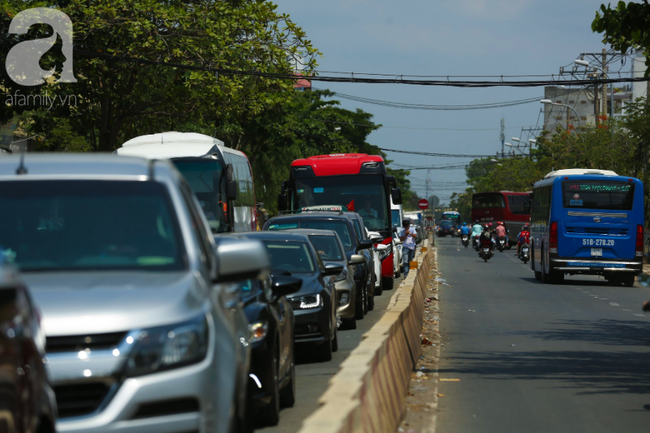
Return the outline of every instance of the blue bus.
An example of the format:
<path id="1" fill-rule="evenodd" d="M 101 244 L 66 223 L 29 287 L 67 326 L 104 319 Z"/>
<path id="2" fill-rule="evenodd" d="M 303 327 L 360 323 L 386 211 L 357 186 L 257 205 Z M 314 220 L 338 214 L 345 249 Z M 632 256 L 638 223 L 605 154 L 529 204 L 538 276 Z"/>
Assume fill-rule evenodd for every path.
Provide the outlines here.
<path id="1" fill-rule="evenodd" d="M 636 275 L 642 271 L 644 239 L 644 207 L 643 184 L 639 179 L 617 175 L 614 171 L 604 170 L 570 169 L 554 171 L 534 185 L 531 200 L 531 266 L 537 279 L 547 283 L 562 283 L 565 275 L 586 274 L 604 276 L 610 284 L 632 286 Z"/>

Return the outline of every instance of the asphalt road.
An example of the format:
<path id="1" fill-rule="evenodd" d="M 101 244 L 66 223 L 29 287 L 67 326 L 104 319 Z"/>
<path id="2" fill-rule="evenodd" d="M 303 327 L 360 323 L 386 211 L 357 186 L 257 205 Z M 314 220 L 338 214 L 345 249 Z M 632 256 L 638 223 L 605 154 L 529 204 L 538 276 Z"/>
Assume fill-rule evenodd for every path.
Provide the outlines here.
<path id="1" fill-rule="evenodd" d="M 316 362 L 310 356 L 309 352 L 297 349 L 296 388 L 296 402 L 293 408 L 282 409 L 280 413 L 280 421 L 278 426 L 263 428 L 255 430 L 264 433 L 293 433 L 299 431 L 303 420 L 313 413 L 318 407 L 318 399 L 327 390 L 329 380 L 338 370 L 340 365 L 357 346 L 361 342 L 362 336 L 383 316 L 394 290 L 384 291 L 381 296 L 375 298 L 375 308 L 365 316 L 363 320 L 357 321 L 357 330 L 339 330 L 338 340 L 339 344 L 339 350 L 333 354 L 332 360 L 328 362 Z M 395 289 L 403 282 L 403 277 L 395 280 Z"/>
<path id="2" fill-rule="evenodd" d="M 493 433 L 626 432 L 650 432 L 650 314 L 643 315 L 641 303 L 650 297 L 650 290 L 636 285 L 632 288 L 607 286 L 605 280 L 594 277 L 567 277 L 565 285 L 544 285 L 535 280 L 531 268 L 514 257 L 514 250 L 506 250 L 485 263 L 472 248 L 464 249 L 457 238 L 436 239 L 439 255 L 439 267 L 447 284 L 441 287 L 441 331 L 443 342 L 439 371 L 441 381 L 436 433 Z M 461 379 L 452 382 L 443 379 Z"/>

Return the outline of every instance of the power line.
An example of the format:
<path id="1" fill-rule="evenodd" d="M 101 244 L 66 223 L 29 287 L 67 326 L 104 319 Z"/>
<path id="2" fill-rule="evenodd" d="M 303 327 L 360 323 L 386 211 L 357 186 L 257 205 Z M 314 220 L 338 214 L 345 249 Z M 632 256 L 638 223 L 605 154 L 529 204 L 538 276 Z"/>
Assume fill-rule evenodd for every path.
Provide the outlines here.
<path id="1" fill-rule="evenodd" d="M 494 157 L 494 155 L 483 155 L 461 154 L 438 153 L 432 152 L 424 152 L 414 151 L 402 150 L 383 148 L 379 148 L 381 151 L 400 153 L 420 155 L 439 157 L 447 157 L 470 158 L 487 158 Z"/>
<path id="2" fill-rule="evenodd" d="M 557 79 L 555 74 L 547 75 L 551 79 L 525 80 L 512 80 L 512 78 L 531 77 L 539 77 L 539 75 L 485 76 L 467 76 L 471 78 L 499 78 L 499 80 L 452 80 L 453 76 L 433 76 L 423 79 L 419 76 L 411 75 L 365 74 L 349 73 L 350 77 L 342 77 L 319 75 L 304 76 L 295 74 L 263 72 L 256 70 L 246 71 L 220 68 L 210 65 L 191 65 L 115 55 L 78 49 L 74 49 L 74 54 L 82 56 L 110 60 L 118 62 L 133 63 L 144 65 L 161 66 L 187 70 L 203 71 L 217 74 L 239 76 L 253 76 L 284 80 L 290 80 L 305 79 L 310 81 L 344 83 L 385 84 L 394 84 L 472 88 L 509 87 L 543 87 L 561 84 L 580 85 L 587 85 L 629 82 L 650 82 L 650 77 L 621 77 L 619 72 L 619 78 L 571 79 L 573 80 Z M 364 78 L 363 76 L 371 77 L 371 76 L 384 78 Z M 458 76 L 460 78 L 466 78 L 466 76 Z"/>

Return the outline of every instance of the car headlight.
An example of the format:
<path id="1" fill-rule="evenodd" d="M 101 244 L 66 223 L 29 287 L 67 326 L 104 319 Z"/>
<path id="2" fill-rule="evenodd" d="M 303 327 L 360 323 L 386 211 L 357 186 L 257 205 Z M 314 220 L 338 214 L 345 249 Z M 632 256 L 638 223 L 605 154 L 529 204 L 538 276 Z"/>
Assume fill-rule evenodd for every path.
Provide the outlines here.
<path id="1" fill-rule="evenodd" d="M 268 322 L 264 321 L 260 321 L 248 325 L 251 332 L 251 336 L 250 341 L 251 343 L 255 343 L 260 341 L 264 339 L 268 332 Z"/>
<path id="2" fill-rule="evenodd" d="M 392 253 L 392 242 L 391 244 L 387 244 L 387 248 L 385 250 L 381 251 L 379 251 L 379 257 L 382 261 Z"/>
<path id="3" fill-rule="evenodd" d="M 348 271 L 347 267 L 344 267 L 342 272 L 335 278 L 335 282 L 346 280 L 348 277 Z"/>
<path id="4" fill-rule="evenodd" d="M 183 323 L 152 328 L 140 331 L 137 337 L 133 339 L 131 349 L 126 362 L 125 373 L 131 377 L 154 373 L 197 363 L 205 358 L 209 342 L 208 321 L 204 314 L 194 319 Z"/>
<path id="5" fill-rule="evenodd" d="M 309 309 L 321 307 L 323 304 L 323 298 L 318 294 L 310 295 L 292 298 L 290 302 L 293 307 L 299 309 Z"/>

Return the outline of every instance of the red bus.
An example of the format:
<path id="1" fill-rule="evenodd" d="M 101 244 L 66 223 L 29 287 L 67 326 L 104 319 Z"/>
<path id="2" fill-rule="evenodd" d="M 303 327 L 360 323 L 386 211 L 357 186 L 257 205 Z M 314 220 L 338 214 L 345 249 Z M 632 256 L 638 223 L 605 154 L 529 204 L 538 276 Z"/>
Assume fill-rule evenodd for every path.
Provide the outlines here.
<path id="1" fill-rule="evenodd" d="M 499 192 L 486 192 L 473 194 L 472 201 L 471 219 L 473 224 L 478 220 L 481 224 L 500 221 L 504 221 L 509 232 L 509 240 L 511 245 L 516 243 L 516 235 L 520 232 L 523 225 L 530 222 L 530 213 L 526 213 L 524 204 L 529 201 L 530 193 L 526 192 L 497 191 Z"/>
<path id="2" fill-rule="evenodd" d="M 397 185 L 394 177 L 387 175 L 384 160 L 381 156 L 362 154 L 330 154 L 310 157 L 293 161 L 291 165 L 290 178 L 283 182 L 278 205 L 279 210 L 298 210 L 312 206 L 329 206 L 338 207 L 357 212 L 363 217 L 364 224 L 369 231 L 379 232 L 384 239 L 382 243 L 390 246 L 382 255 L 382 283 L 385 289 L 389 290 L 393 287 L 394 275 L 391 210 L 391 196 L 394 204 L 401 204 L 401 192 Z"/>

